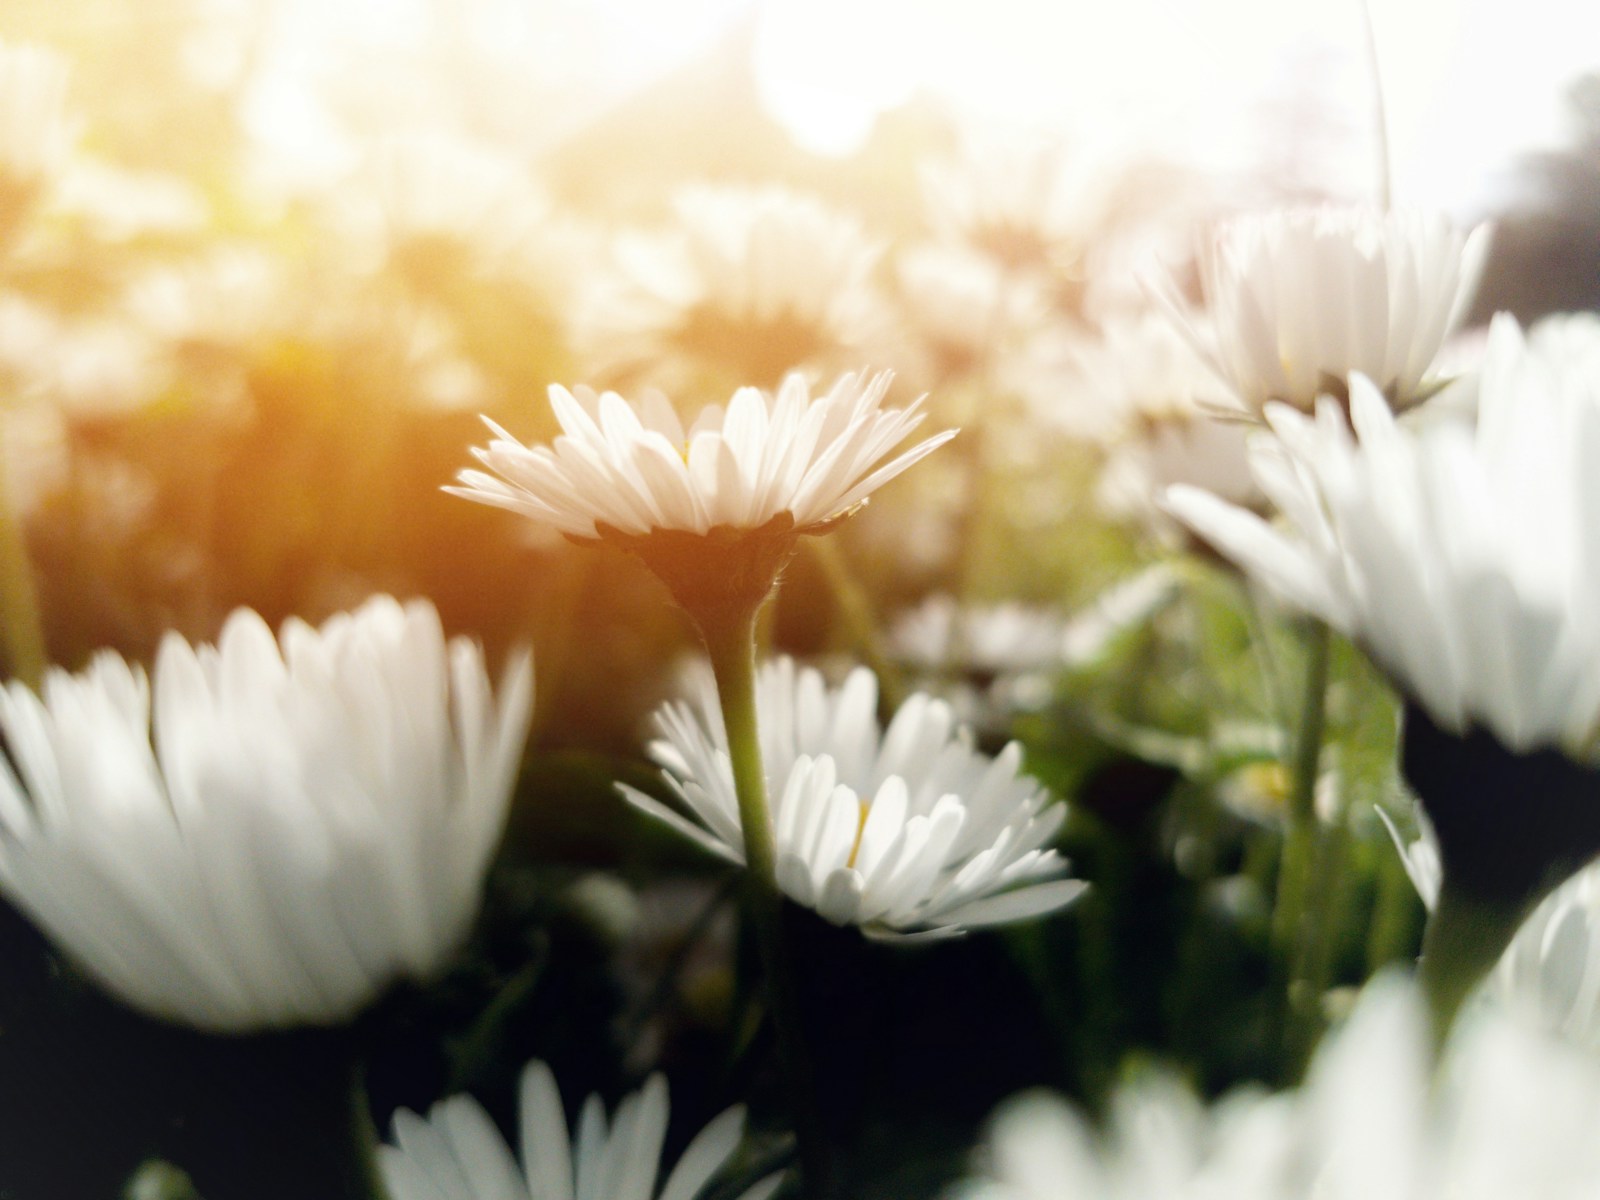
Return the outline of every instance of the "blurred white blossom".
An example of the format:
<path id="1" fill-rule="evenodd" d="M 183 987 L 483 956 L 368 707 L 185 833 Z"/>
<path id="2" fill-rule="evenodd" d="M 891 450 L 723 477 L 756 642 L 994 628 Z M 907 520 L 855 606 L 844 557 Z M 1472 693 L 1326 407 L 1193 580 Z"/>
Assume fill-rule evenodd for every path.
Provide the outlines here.
<path id="1" fill-rule="evenodd" d="M 1021 1098 L 1003 1109 L 990 1135 L 984 1179 L 970 1182 L 958 1194 L 969 1200 L 1318 1200 L 1500 1200 L 1508 1196 L 1576 1199 L 1600 1191 L 1600 1143 L 1592 1135 L 1592 1115 L 1600 1101 L 1600 1061 L 1493 1012 L 1477 1011 L 1454 1033 L 1438 1081 L 1433 1078 L 1429 1026 L 1421 996 L 1409 981 L 1391 975 L 1369 983 L 1346 1025 L 1329 1035 L 1299 1090 L 1272 1095 L 1244 1088 L 1208 1107 L 1176 1081 L 1161 1075 L 1125 1086 L 1117 1093 L 1104 1129 L 1097 1129 L 1063 1101 L 1041 1094 Z"/>
<path id="2" fill-rule="evenodd" d="M 425 1118 L 404 1109 L 394 1115 L 393 1143 L 379 1149 L 379 1165 L 385 1185 L 396 1200 L 697 1200 L 738 1148 L 745 1126 L 745 1108 L 736 1105 L 716 1117 L 687 1145 L 673 1170 L 657 1185 L 669 1114 L 668 1086 L 660 1074 L 651 1076 L 640 1090 L 624 1097 L 609 1120 L 599 1095 L 590 1095 L 582 1106 L 575 1134 L 571 1134 L 554 1075 L 545 1063 L 534 1060 L 522 1070 L 519 1093 L 520 1162 L 481 1105 L 463 1094 L 436 1103 Z M 762 1179 L 741 1193 L 737 1200 L 767 1200 L 784 1181 L 781 1172 Z"/>
<path id="3" fill-rule="evenodd" d="M 1569 354 L 1560 344 L 1527 344 L 1512 318 L 1496 317 L 1483 363 L 1476 428 L 1453 420 L 1400 424 L 1374 383 L 1357 374 L 1350 379 L 1350 425 L 1338 403 L 1324 399 L 1314 418 L 1277 404 L 1265 411 L 1273 432 L 1252 442 L 1252 472 L 1289 524 L 1284 529 L 1195 488 L 1178 486 L 1168 494 L 1172 511 L 1279 597 L 1324 619 L 1357 641 L 1440 726 L 1456 733 L 1480 724 L 1513 751 L 1554 744 L 1582 753 L 1600 722 L 1600 613 L 1590 599 L 1600 593 L 1600 521 L 1593 519 L 1600 482 L 1600 357 Z"/>
<path id="4" fill-rule="evenodd" d="M 660 233 L 629 232 L 616 239 L 613 271 L 599 280 L 586 303 L 579 335 L 599 374 L 623 381 L 643 379 L 672 389 L 693 383 L 697 371 L 710 370 L 718 377 L 771 386 L 793 369 L 838 367 L 845 356 L 880 342 L 887 317 L 882 300 L 869 281 L 881 250 L 854 214 L 834 209 L 813 196 L 774 185 L 753 188 L 701 185 L 685 189 L 675 197 L 672 224 Z"/>
<path id="5" fill-rule="evenodd" d="M 0 694 L 0 721 L 14 765 L 0 771 L 0 889 L 85 971 L 117 996 L 158 1017 L 225 1032 L 347 1020 L 399 977 L 425 978 L 440 970 L 475 916 L 485 870 L 500 837 L 530 715 L 533 670 L 526 655 L 513 662 L 495 699 L 480 649 L 465 639 L 446 639 L 431 604 L 379 597 L 316 628 L 292 619 L 278 638 L 248 609 L 231 615 L 216 646 L 193 647 L 173 633 L 162 643 L 152 675 L 105 650 L 79 675 L 51 669 L 40 697 L 14 682 Z"/>
<path id="6" fill-rule="evenodd" d="M 1357 371 L 1371 380 L 1397 411 L 1419 402 L 1436 384 L 1426 376 L 1443 343 L 1467 312 L 1487 255 L 1489 231 L 1484 225 L 1463 236 L 1440 215 L 1326 207 L 1285 210 L 1237 218 L 1223 226 L 1199 252 L 1201 285 L 1212 328 L 1195 325 L 1170 284 L 1156 292 L 1244 410 L 1257 416 L 1273 401 L 1310 411 L 1319 395 L 1342 390 L 1348 375 Z"/>

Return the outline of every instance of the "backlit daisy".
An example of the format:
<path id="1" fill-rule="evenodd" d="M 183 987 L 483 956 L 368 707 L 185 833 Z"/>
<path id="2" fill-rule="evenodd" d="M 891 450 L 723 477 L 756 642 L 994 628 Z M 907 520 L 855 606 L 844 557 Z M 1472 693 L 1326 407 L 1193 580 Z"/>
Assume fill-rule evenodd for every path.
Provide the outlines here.
<path id="1" fill-rule="evenodd" d="M 1447 337 L 1466 313 L 1487 255 L 1489 230 L 1481 226 L 1464 237 L 1438 215 L 1327 207 L 1288 210 L 1238 218 L 1221 229 L 1199 255 L 1202 289 L 1215 332 L 1194 327 L 1170 288 L 1165 298 L 1172 313 L 1245 410 L 1256 415 L 1274 400 L 1310 411 L 1319 395 L 1342 392 L 1347 375 L 1358 371 L 1372 381 L 1396 410 L 1412 406 L 1433 390 L 1426 374 Z"/>
<path id="2" fill-rule="evenodd" d="M 962 928 L 1022 919 L 1058 909 L 1080 894 L 1083 883 L 1062 877 L 1067 865 L 1050 846 L 1067 813 L 1035 780 L 1021 773 L 1021 748 L 1013 742 L 992 760 L 975 749 L 947 703 L 918 693 L 905 702 L 885 730 L 876 722 L 877 680 L 865 667 L 854 670 L 840 688 L 828 688 L 819 673 L 782 658 L 763 667 L 756 686 L 759 727 L 776 841 L 778 885 L 791 899 L 838 925 L 858 924 L 877 934 L 958 933 Z M 664 705 L 655 718 L 661 736 L 649 749 L 670 789 L 689 812 L 691 820 L 625 784 L 618 787 L 631 802 L 726 860 L 744 862 L 744 842 L 722 717 L 709 678 L 692 700 Z"/>

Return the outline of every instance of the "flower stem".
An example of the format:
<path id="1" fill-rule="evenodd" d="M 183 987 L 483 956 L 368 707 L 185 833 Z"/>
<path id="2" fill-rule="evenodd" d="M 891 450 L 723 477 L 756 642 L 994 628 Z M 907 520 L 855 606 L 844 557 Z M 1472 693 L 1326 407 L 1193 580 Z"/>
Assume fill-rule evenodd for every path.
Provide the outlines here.
<path id="1" fill-rule="evenodd" d="M 1447 877 L 1426 926 L 1418 975 L 1429 1005 L 1436 1052 L 1441 1049 L 1465 1001 L 1497 963 L 1527 913 L 1524 907 L 1495 905 L 1465 895 L 1451 887 Z"/>
<path id="2" fill-rule="evenodd" d="M 14 677 L 36 690 L 41 684 L 47 662 L 40 612 L 22 522 L 9 501 L 2 446 L 0 448 L 0 650 L 4 656 L 4 665 Z"/>
<path id="3" fill-rule="evenodd" d="M 748 871 L 767 890 L 777 895 L 775 843 L 760 748 L 756 701 L 755 635 L 759 606 L 721 620 L 700 619 L 701 632 L 708 651 L 724 720 Z"/>
<path id="4" fill-rule="evenodd" d="M 349 1132 L 352 1155 L 360 1182 L 370 1200 L 390 1200 L 390 1194 L 384 1182 L 378 1160 L 378 1149 L 381 1143 L 371 1112 L 370 1102 L 365 1082 L 364 1066 L 359 1057 L 351 1067 L 349 1093 Z"/>
<path id="5" fill-rule="evenodd" d="M 1304 690 L 1293 746 L 1287 828 L 1279 874 L 1273 924 L 1273 938 L 1287 966 L 1283 1001 L 1285 1041 L 1291 1048 L 1311 1045 L 1319 1018 L 1320 999 L 1310 970 L 1319 955 L 1315 944 L 1324 925 L 1317 915 L 1328 897 L 1316 894 L 1317 862 L 1327 851 L 1321 840 L 1315 797 L 1324 733 L 1331 638 L 1326 624 L 1314 622 L 1307 624 Z"/>
<path id="6" fill-rule="evenodd" d="M 742 829 L 748 880 L 747 899 L 764 969 L 768 1000 L 789 1089 L 801 1165 L 801 1194 L 811 1200 L 829 1196 L 832 1184 L 827 1142 L 820 1122 L 811 1062 L 806 1050 L 800 1004 L 784 934 L 783 902 L 776 875 L 776 849 L 761 754 L 756 704 L 755 630 L 760 606 L 718 617 L 696 614 L 718 687 Z"/>

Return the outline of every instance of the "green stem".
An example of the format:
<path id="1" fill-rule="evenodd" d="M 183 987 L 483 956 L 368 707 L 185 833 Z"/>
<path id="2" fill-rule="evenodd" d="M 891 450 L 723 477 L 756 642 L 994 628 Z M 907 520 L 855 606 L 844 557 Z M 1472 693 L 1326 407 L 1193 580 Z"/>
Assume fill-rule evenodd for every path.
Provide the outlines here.
<path id="1" fill-rule="evenodd" d="M 1371 975 L 1390 963 L 1414 958 L 1416 953 L 1417 914 L 1422 907 L 1415 888 L 1406 872 L 1398 854 L 1390 853 L 1382 856 L 1377 868 L 1376 898 L 1367 940 L 1366 954 L 1367 974 Z"/>
<path id="2" fill-rule="evenodd" d="M 35 690 L 41 685 L 47 662 L 41 616 L 22 522 L 9 501 L 3 449 L 0 445 L 0 650 L 4 653 L 5 665 L 13 676 Z"/>
<path id="3" fill-rule="evenodd" d="M 381 1141 L 372 1117 L 363 1064 L 358 1059 L 351 1068 L 349 1094 L 349 1131 L 352 1154 L 360 1181 L 371 1200 L 390 1200 L 390 1194 L 383 1180 L 378 1153 Z"/>
<path id="4" fill-rule="evenodd" d="M 1291 962 L 1291 977 L 1299 995 L 1305 998 L 1304 1018 L 1292 1023 L 1290 1053 L 1297 1066 L 1308 1061 L 1322 1027 L 1321 997 L 1327 992 L 1332 975 L 1333 953 L 1341 927 L 1341 916 L 1347 911 L 1349 838 L 1343 810 L 1317 840 L 1308 905 L 1300 924 L 1300 933 Z"/>
<path id="5" fill-rule="evenodd" d="M 1255 656 L 1260 670 L 1267 704 L 1274 723 L 1288 721 L 1289 706 L 1280 665 L 1272 643 L 1272 630 L 1262 607 L 1262 603 L 1256 587 L 1247 579 L 1241 579 L 1240 586 L 1245 602 L 1243 607 L 1251 640 L 1256 652 Z"/>
<path id="6" fill-rule="evenodd" d="M 776 850 L 761 754 L 756 704 L 755 635 L 759 605 L 748 610 L 714 618 L 696 613 L 718 688 L 743 835 L 748 884 L 747 897 L 765 972 L 769 1005 L 789 1087 L 801 1164 L 801 1193 L 810 1200 L 818 1200 L 831 1194 L 831 1164 L 817 1106 L 811 1060 L 806 1052 L 801 1008 L 784 936 L 783 901 L 776 879 Z"/>
<path id="7" fill-rule="evenodd" d="M 756 699 L 755 634 L 759 606 L 721 620 L 700 619 L 701 633 L 706 645 L 717 687 L 726 731 L 732 774 L 738 804 L 747 870 L 767 891 L 777 893 L 775 843 L 761 754 Z"/>
<path id="8" fill-rule="evenodd" d="M 1509 908 L 1485 903 L 1451 889 L 1447 879 L 1425 929 L 1418 975 L 1432 1016 L 1435 1051 L 1442 1049 L 1451 1028 L 1466 999 L 1496 965 L 1526 915 L 1526 907 L 1514 906 Z"/>
<path id="9" fill-rule="evenodd" d="M 1322 923 L 1312 918 L 1327 897 L 1313 893 L 1318 858 L 1325 853 L 1314 803 L 1324 734 L 1331 637 L 1326 625 L 1315 621 L 1307 626 L 1304 691 L 1294 743 L 1285 839 L 1274 912 L 1273 933 L 1281 960 L 1288 965 L 1283 992 L 1286 1043 L 1292 1047 L 1311 1043 L 1320 1016 L 1319 999 L 1308 971 L 1317 954 L 1313 944 Z"/>

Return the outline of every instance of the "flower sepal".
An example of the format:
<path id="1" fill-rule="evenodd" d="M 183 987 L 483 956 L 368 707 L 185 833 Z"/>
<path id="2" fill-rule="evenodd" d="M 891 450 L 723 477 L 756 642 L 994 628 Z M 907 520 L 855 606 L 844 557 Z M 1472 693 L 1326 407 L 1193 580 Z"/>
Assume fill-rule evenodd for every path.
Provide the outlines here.
<path id="1" fill-rule="evenodd" d="M 797 529 L 793 514 L 784 510 L 757 528 L 741 528 L 726 523 L 714 526 L 704 533 L 659 528 L 642 535 L 627 533 L 604 522 L 596 522 L 597 539 L 570 539 L 585 544 L 605 544 L 620 548 L 639 558 L 664 583 L 677 603 L 703 628 L 718 626 L 755 610 L 766 600 L 796 550 L 800 533 L 815 531 Z"/>

